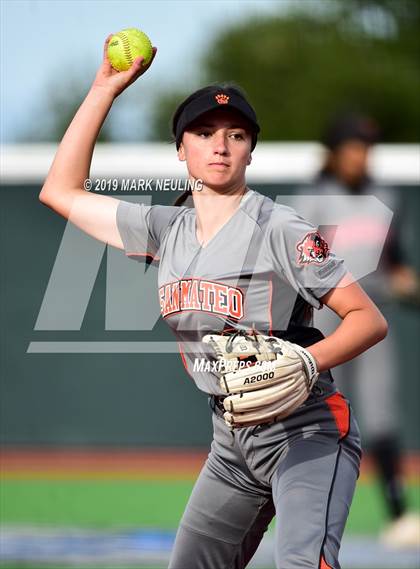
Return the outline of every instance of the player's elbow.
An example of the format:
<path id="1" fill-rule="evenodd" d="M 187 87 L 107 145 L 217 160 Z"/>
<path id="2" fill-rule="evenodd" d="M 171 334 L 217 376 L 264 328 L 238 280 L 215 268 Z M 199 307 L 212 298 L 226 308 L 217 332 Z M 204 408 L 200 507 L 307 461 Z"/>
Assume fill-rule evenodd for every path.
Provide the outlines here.
<path id="1" fill-rule="evenodd" d="M 51 207 L 51 200 L 50 191 L 49 193 L 45 184 L 44 185 L 39 194 L 39 201 L 44 205 Z"/>
<path id="2" fill-rule="evenodd" d="M 377 309 L 374 321 L 374 332 L 375 344 L 381 341 L 387 336 L 388 330 L 388 324 L 382 313 Z"/>
<path id="3" fill-rule="evenodd" d="M 387 336 L 389 327 L 387 321 L 381 313 L 381 340 L 385 338 Z"/>
<path id="4" fill-rule="evenodd" d="M 43 203 L 45 203 L 45 196 L 44 187 L 43 187 L 40 192 L 38 197 L 40 202 Z"/>
<path id="5" fill-rule="evenodd" d="M 41 203 L 68 220 L 74 200 L 74 198 L 79 191 L 78 189 L 64 190 L 57 191 L 57 188 L 49 186 L 49 185 L 45 183 L 38 196 Z"/>
<path id="6" fill-rule="evenodd" d="M 39 201 L 44 205 L 48 205 L 48 202 L 45 194 L 42 193 L 42 190 L 39 195 Z"/>

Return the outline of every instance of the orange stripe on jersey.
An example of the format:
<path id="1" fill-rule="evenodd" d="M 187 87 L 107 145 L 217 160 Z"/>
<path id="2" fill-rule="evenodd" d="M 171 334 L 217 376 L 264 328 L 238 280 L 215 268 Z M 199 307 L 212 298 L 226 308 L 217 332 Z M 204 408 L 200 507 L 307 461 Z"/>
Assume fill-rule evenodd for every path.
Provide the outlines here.
<path id="1" fill-rule="evenodd" d="M 350 423 L 350 414 L 348 405 L 345 400 L 343 396 L 340 392 L 337 392 L 332 395 L 326 399 L 326 404 L 327 403 L 334 417 L 341 438 L 345 437 L 349 431 Z"/>
<path id="2" fill-rule="evenodd" d="M 329 565 L 327 564 L 323 556 L 321 556 L 320 564 L 319 569 L 334 569 Z"/>

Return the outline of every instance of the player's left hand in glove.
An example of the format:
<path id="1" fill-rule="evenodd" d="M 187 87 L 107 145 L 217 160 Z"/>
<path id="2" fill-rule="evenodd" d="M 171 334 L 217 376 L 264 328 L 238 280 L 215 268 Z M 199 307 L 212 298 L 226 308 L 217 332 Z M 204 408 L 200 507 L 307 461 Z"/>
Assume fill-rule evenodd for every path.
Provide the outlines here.
<path id="1" fill-rule="evenodd" d="M 250 426 L 285 418 L 292 413 L 306 400 L 319 376 L 314 358 L 309 352 L 300 346 L 278 338 L 262 335 L 255 331 L 248 333 L 242 329 L 231 335 L 208 334 L 202 340 L 211 347 L 217 359 L 220 372 L 220 387 L 227 396 L 223 401 L 225 422 L 232 427 Z"/>

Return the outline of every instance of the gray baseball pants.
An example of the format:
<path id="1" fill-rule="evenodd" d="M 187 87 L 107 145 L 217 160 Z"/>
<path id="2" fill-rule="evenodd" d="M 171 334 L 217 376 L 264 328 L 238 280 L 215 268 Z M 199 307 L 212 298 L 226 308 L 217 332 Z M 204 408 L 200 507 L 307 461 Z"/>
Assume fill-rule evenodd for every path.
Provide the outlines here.
<path id="1" fill-rule="evenodd" d="M 198 478 L 180 523 L 168 569 L 241 569 L 246 567 L 256 550 L 272 518 L 276 514 L 275 547 L 275 560 L 277 569 L 339 569 L 338 553 L 358 474 L 361 453 L 359 431 L 344 397 L 338 392 L 328 396 L 318 392 L 288 418 L 273 424 L 235 429 L 233 435 L 225 424 L 220 410 L 212 399 L 214 436 L 208 458 Z"/>

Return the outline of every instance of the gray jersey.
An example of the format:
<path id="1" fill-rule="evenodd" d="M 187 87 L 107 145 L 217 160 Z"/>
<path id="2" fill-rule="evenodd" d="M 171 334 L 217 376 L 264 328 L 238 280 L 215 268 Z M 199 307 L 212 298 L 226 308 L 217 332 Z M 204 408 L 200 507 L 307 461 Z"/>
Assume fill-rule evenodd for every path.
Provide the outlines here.
<path id="1" fill-rule="evenodd" d="M 206 334 L 223 330 L 255 328 L 261 332 L 283 337 L 305 346 L 320 340 L 320 335 L 312 327 L 312 309 L 321 307 L 320 298 L 337 285 L 346 272 L 342 260 L 336 257 L 314 227 L 290 208 L 276 203 L 253 190 L 248 190 L 244 195 L 238 209 L 210 241 L 203 248 L 196 238 L 196 217 L 195 208 L 137 204 L 121 201 L 117 210 L 117 223 L 126 253 L 130 258 L 143 259 L 148 256 L 159 262 L 158 291 L 162 315 L 177 336 L 185 367 L 200 389 L 210 394 L 221 394 L 217 374 L 204 364 L 210 358 L 201 339 Z M 329 374 L 323 374 L 320 381 L 328 385 L 327 391 L 333 391 Z"/>

